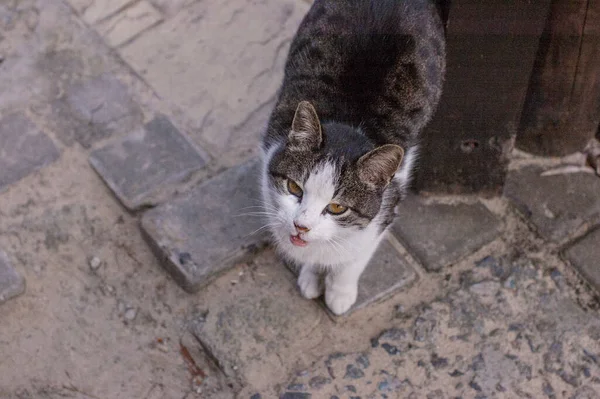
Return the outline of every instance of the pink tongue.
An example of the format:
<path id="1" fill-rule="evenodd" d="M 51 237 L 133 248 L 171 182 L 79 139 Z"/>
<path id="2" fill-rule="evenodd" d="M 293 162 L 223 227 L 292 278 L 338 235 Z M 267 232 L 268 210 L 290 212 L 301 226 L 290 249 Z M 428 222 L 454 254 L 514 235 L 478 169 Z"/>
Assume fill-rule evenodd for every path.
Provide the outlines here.
<path id="1" fill-rule="evenodd" d="M 307 245 L 307 242 L 302 239 L 297 235 L 295 236 L 290 236 L 290 240 L 293 245 L 303 247 Z"/>

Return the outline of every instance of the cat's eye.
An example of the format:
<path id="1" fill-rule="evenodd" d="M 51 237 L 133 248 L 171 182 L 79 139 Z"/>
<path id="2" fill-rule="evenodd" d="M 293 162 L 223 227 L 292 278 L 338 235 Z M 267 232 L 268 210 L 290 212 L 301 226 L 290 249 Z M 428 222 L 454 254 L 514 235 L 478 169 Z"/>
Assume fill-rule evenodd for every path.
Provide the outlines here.
<path id="1" fill-rule="evenodd" d="M 327 212 L 333 215 L 340 215 L 347 211 L 348 207 L 335 203 L 330 203 L 326 208 Z"/>
<path id="2" fill-rule="evenodd" d="M 290 179 L 288 179 L 287 182 L 287 188 L 290 193 L 295 196 L 299 198 L 303 197 L 303 191 L 297 183 Z"/>

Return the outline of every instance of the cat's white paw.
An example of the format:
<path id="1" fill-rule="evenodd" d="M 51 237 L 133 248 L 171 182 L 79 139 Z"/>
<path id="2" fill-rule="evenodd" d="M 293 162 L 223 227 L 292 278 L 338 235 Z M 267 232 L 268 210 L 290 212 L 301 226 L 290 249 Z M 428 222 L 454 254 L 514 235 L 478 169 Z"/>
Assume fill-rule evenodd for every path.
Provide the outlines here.
<path id="1" fill-rule="evenodd" d="M 347 312 L 356 301 L 357 297 L 357 288 L 342 291 L 338 290 L 334 290 L 330 289 L 326 290 L 325 300 L 328 307 L 334 314 L 339 315 Z"/>
<path id="2" fill-rule="evenodd" d="M 322 285 L 320 279 L 318 275 L 314 273 L 309 271 L 305 271 L 300 273 L 298 280 L 298 285 L 300 289 L 302 296 L 308 299 L 314 299 L 319 297 L 322 293 Z"/>

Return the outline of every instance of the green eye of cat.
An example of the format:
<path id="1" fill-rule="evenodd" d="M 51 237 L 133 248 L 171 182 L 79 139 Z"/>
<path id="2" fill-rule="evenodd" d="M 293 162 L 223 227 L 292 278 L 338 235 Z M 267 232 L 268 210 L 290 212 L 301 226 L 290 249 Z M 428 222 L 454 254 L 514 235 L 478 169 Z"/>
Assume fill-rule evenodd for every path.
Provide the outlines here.
<path id="1" fill-rule="evenodd" d="M 288 179 L 287 182 L 287 188 L 290 193 L 295 196 L 299 198 L 303 197 L 303 191 L 297 183 L 292 180 Z"/>
<path id="2" fill-rule="evenodd" d="M 327 212 L 333 215 L 340 215 L 347 211 L 348 207 L 335 203 L 330 203 L 326 208 Z"/>

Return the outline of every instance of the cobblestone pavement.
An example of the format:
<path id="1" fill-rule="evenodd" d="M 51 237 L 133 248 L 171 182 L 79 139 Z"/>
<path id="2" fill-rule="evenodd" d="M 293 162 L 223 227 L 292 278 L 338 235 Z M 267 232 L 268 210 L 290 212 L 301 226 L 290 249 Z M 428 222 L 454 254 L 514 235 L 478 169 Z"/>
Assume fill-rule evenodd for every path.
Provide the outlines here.
<path id="1" fill-rule="evenodd" d="M 0 4 L 0 398 L 371 398 L 600 398 L 600 319 L 599 315 L 600 181 L 585 165 L 581 153 L 561 159 L 539 159 L 515 151 L 504 197 L 495 199 L 464 197 L 412 197 L 400 206 L 400 217 L 362 279 L 359 301 L 348 316 L 333 317 L 320 301 L 304 301 L 297 292 L 294 275 L 265 244 L 264 235 L 252 233 L 261 223 L 240 215 L 257 201 L 254 160 L 257 140 L 273 103 L 289 41 L 310 3 L 298 0 L 4 0 Z"/>

